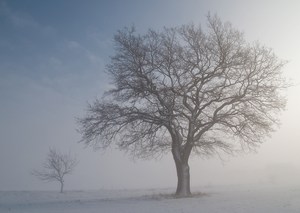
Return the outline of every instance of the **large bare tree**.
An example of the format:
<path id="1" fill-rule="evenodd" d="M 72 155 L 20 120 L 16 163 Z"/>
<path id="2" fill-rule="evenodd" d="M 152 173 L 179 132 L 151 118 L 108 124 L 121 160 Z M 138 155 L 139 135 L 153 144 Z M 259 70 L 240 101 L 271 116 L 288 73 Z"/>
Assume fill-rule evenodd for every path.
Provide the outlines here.
<path id="1" fill-rule="evenodd" d="M 191 25 L 185 25 L 173 28 L 165 28 L 161 31 L 150 30 L 143 35 L 137 34 L 133 28 L 126 28 L 118 32 L 114 37 L 115 53 L 107 67 L 107 72 L 111 78 L 114 87 L 105 93 L 104 97 L 90 104 L 87 111 L 87 115 L 79 120 L 80 130 L 82 134 L 82 141 L 89 145 L 104 149 L 113 144 L 137 157 L 151 157 L 165 153 L 171 152 L 175 162 L 178 180 L 176 196 L 187 196 L 191 195 L 190 186 L 189 159 L 192 153 L 202 156 L 217 154 L 221 151 L 231 153 L 237 150 L 253 150 L 272 132 L 278 123 L 278 113 L 284 109 L 286 101 L 281 94 L 281 89 L 286 88 L 286 82 L 282 76 L 282 69 L 284 62 L 276 57 L 272 50 L 261 45 L 257 42 L 253 43 L 246 42 L 242 33 L 232 27 L 230 23 L 224 23 L 216 16 L 208 16 L 205 29 Z"/>
<path id="2" fill-rule="evenodd" d="M 71 174 L 78 163 L 78 160 L 69 153 L 70 154 L 63 154 L 54 149 L 49 148 L 49 152 L 47 158 L 43 165 L 43 169 L 41 170 L 35 170 L 31 173 L 41 180 L 46 181 L 58 181 L 60 184 L 60 193 L 63 193 L 65 175 Z"/>

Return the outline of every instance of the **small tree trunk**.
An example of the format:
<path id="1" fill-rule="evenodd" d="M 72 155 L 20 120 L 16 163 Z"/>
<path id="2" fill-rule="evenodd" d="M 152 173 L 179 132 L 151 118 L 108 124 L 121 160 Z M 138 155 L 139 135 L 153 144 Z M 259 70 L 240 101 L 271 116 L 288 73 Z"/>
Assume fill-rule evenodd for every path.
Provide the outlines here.
<path id="1" fill-rule="evenodd" d="M 60 187 L 60 193 L 63 193 L 63 190 L 64 184 L 62 180 L 60 183 L 61 184 Z"/>
<path id="2" fill-rule="evenodd" d="M 179 151 L 174 150 L 172 151 L 177 173 L 178 182 L 177 183 L 176 196 L 181 197 L 186 197 L 191 195 L 190 186 L 190 175 L 188 162 L 185 162 L 180 158 Z"/>

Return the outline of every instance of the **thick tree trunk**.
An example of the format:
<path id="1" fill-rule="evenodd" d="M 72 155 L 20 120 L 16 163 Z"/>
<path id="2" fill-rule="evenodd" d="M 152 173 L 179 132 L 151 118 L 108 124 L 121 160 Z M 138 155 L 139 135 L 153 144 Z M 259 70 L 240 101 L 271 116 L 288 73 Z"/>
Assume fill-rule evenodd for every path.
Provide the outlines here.
<path id="1" fill-rule="evenodd" d="M 182 197 L 186 197 L 191 195 L 190 186 L 190 180 L 189 165 L 186 163 L 175 163 L 176 165 L 177 175 L 178 179 L 176 192 L 176 196 Z"/>
<path id="2" fill-rule="evenodd" d="M 190 186 L 190 175 L 188 162 L 183 161 L 180 157 L 179 152 L 178 152 L 175 150 L 173 150 L 173 156 L 175 163 L 177 174 L 178 181 L 177 183 L 176 196 L 181 197 L 186 197 L 191 195 Z"/>

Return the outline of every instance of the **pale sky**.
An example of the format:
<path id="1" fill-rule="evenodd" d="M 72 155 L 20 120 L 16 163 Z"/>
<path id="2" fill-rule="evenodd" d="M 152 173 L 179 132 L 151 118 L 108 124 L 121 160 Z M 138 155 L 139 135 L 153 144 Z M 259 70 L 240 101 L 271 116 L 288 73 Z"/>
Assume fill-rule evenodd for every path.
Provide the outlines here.
<path id="1" fill-rule="evenodd" d="M 170 154 L 159 160 L 147 161 L 132 161 L 129 156 L 112 148 L 104 153 L 78 143 L 80 136 L 77 132 L 75 118 L 84 115 L 87 102 L 101 96 L 109 84 L 104 68 L 113 52 L 113 35 L 120 29 L 127 26 L 135 25 L 138 32 L 142 33 L 149 28 L 158 29 L 190 23 L 205 25 L 207 13 L 217 14 L 222 20 L 231 22 L 234 27 L 244 32 L 246 39 L 251 42 L 256 40 L 269 47 L 281 58 L 289 62 L 284 68 L 286 75 L 295 85 L 300 84 L 300 1 L 296 0 L 182 0 L 154 0 L 150 1 L 134 0 L 101 0 L 53 0 L 49 1 L 31 0 L 0 0 L 0 190 L 46 190 L 59 188 L 56 183 L 44 183 L 29 174 L 31 170 L 40 168 L 50 147 L 55 147 L 64 152 L 70 151 L 78 156 L 80 162 L 72 176 L 66 177 L 66 190 L 83 189 L 117 189 L 171 187 L 176 187 L 176 171 Z M 224 156 L 225 162 L 217 158 L 205 159 L 194 157 L 191 163 L 191 186 L 201 186 L 219 184 L 228 184 L 278 182 L 291 182 L 300 180 L 300 86 L 294 86 L 286 92 L 288 102 L 286 110 L 281 116 L 282 125 L 255 153 L 230 157 Z"/>

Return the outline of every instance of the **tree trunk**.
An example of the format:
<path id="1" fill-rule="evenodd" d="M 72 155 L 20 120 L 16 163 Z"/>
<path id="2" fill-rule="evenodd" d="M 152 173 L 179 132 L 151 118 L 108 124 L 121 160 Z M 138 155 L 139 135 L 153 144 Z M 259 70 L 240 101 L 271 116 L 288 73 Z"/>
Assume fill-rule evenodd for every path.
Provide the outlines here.
<path id="1" fill-rule="evenodd" d="M 182 197 L 186 197 L 191 195 L 190 186 L 190 180 L 189 165 L 186 163 L 176 163 L 176 166 L 178 181 L 177 183 L 176 196 Z"/>
<path id="2" fill-rule="evenodd" d="M 62 182 L 60 182 L 61 186 L 60 184 L 60 193 L 64 193 L 63 192 L 64 183 Z"/>
<path id="3" fill-rule="evenodd" d="M 173 150 L 173 157 L 175 162 L 177 174 L 178 181 L 177 183 L 176 196 L 181 197 L 186 197 L 191 195 L 190 186 L 190 175 L 188 162 L 183 161 L 180 157 L 179 152 L 176 152 L 176 150 Z"/>

